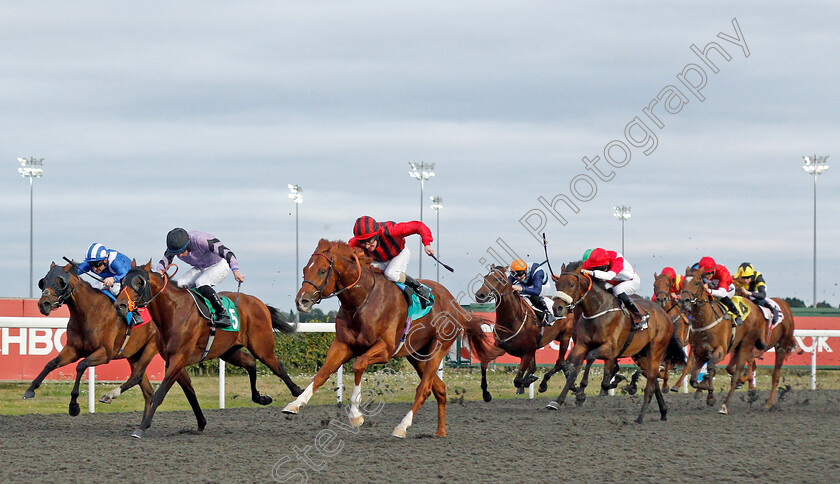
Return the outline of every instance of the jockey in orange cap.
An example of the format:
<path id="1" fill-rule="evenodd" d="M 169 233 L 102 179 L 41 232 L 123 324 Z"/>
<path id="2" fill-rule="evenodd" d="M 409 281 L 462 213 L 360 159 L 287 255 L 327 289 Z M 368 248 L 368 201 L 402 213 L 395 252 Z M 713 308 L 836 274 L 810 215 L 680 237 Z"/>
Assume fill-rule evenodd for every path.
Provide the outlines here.
<path id="1" fill-rule="evenodd" d="M 544 271 L 540 268 L 540 264 L 534 263 L 531 265 L 530 269 L 525 261 L 521 259 L 516 259 L 511 264 L 510 269 L 511 273 L 508 277 L 514 291 L 518 292 L 522 295 L 527 297 L 534 309 L 541 325 L 549 325 L 554 319 L 553 314 L 549 310 L 544 300 L 541 295 L 543 285 L 548 282 L 548 278 Z"/>
<path id="2" fill-rule="evenodd" d="M 404 284 L 415 291 L 424 309 L 431 301 L 431 290 L 406 273 L 411 255 L 409 250 L 405 245 L 405 237 L 415 234 L 420 235 L 424 246 L 424 251 L 429 255 L 435 255 L 431 244 L 433 240 L 430 229 L 421 222 L 415 221 L 403 223 L 395 223 L 390 221 L 379 223 L 371 217 L 363 216 L 356 220 L 353 231 L 354 235 L 347 244 L 353 247 L 358 247 L 363 249 L 366 255 L 372 257 L 374 261 L 371 265 L 382 270 L 387 279 Z"/>
<path id="3" fill-rule="evenodd" d="M 700 259 L 698 264 L 698 268 L 702 273 L 703 281 L 709 294 L 720 300 L 727 309 L 737 317 L 733 322 L 734 327 L 740 326 L 743 321 L 740 314 L 731 298 L 735 293 L 735 287 L 730 273 L 726 267 L 718 263 L 712 258 L 707 256 Z"/>
<path id="4" fill-rule="evenodd" d="M 642 315 L 638 308 L 629 297 L 640 289 L 640 279 L 630 264 L 625 260 L 621 254 L 614 251 L 608 251 L 602 248 L 597 248 L 592 250 L 588 257 L 584 262 L 582 272 L 606 283 L 605 287 L 612 290 L 612 292 L 624 307 L 631 313 L 633 322 L 632 331 L 644 330 L 648 327 L 647 322 L 649 314 Z"/>

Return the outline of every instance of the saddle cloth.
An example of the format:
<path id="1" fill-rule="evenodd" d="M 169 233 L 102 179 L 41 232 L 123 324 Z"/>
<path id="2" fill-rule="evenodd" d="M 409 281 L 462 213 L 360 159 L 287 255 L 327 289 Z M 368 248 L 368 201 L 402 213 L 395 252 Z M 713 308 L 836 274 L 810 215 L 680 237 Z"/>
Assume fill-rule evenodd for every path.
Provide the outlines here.
<path id="1" fill-rule="evenodd" d="M 781 311 L 781 308 L 777 302 L 769 298 L 765 299 L 770 305 L 775 307 L 779 312 L 780 316 L 779 320 L 776 324 L 772 324 L 773 315 L 773 311 L 763 306 L 758 306 L 761 310 L 765 319 L 767 320 L 771 330 L 780 324 L 784 319 L 784 315 Z"/>
<path id="2" fill-rule="evenodd" d="M 742 320 L 746 320 L 746 319 L 750 313 L 750 309 L 748 305 L 744 302 L 744 298 L 740 296 L 732 296 L 731 298 L 736 307 L 740 313 Z M 735 321 L 736 315 L 727 309 L 719 300 L 715 299 L 715 301 L 718 305 L 718 307 L 728 315 L 728 319 Z"/>
<path id="3" fill-rule="evenodd" d="M 223 306 L 231 319 L 231 326 L 226 328 L 221 327 L 217 328 L 220 330 L 234 332 L 239 331 L 240 325 L 238 311 L 232 300 L 225 296 L 220 296 Z M 192 296 L 201 316 L 210 321 L 214 312 L 210 303 L 205 297 L 198 293 L 196 289 L 192 288 L 187 292 Z"/>
<path id="4" fill-rule="evenodd" d="M 145 325 L 152 321 L 152 319 L 149 313 L 147 308 L 135 308 L 135 312 L 139 314 L 142 320 L 142 322 L 133 326 L 135 328 Z M 100 291 L 109 297 L 112 301 L 116 301 L 116 297 L 108 289 Z M 130 317 L 132 317 L 132 313 L 127 313 L 125 320 L 127 324 Z"/>
<path id="5" fill-rule="evenodd" d="M 406 285 L 402 283 L 395 283 L 401 289 L 408 300 L 410 293 L 410 298 L 408 312 L 408 320 L 413 321 L 425 316 L 430 312 L 434 304 L 435 298 L 434 294 L 431 295 L 431 303 L 425 308 L 422 307 L 420 303 L 419 298 L 413 290 L 406 292 Z"/>

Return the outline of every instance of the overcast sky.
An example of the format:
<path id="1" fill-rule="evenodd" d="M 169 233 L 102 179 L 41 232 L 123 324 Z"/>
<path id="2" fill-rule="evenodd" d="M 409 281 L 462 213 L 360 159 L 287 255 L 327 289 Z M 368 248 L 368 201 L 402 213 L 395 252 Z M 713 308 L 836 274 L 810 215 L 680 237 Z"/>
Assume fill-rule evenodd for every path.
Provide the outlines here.
<path id="1" fill-rule="evenodd" d="M 295 206 L 287 196 L 289 182 L 303 186 L 304 203 L 300 207 L 300 267 L 304 266 L 320 238 L 348 239 L 358 215 L 400 222 L 420 217 L 420 183 L 408 176 L 409 162 L 436 162 L 436 176 L 425 185 L 424 221 L 436 231 L 428 197 L 441 195 L 440 257 L 456 271 L 439 273 L 452 294 L 471 292 L 470 281 L 481 274 L 499 237 L 530 261 L 543 261 L 543 248 L 520 222 L 524 216 L 547 235 L 554 270 L 592 246 L 621 250 L 621 222 L 613 217 L 614 204 L 633 207 L 625 228 L 625 255 L 642 276 L 642 294 L 651 294 L 653 272 L 670 265 L 680 271 L 706 254 L 732 269 L 749 260 L 766 276 L 769 294 L 812 300 L 813 180 L 801 168 L 803 155 L 832 155 L 828 162 L 840 162 L 840 97 L 837 92 L 840 6 L 835 2 L 577 2 L 454 2 L 359 1 L 355 2 L 6 2 L 0 9 L 0 191 L 3 200 L 0 215 L 0 297 L 29 295 L 29 185 L 17 172 L 17 156 L 44 158 L 44 177 L 34 182 L 34 281 L 64 256 L 82 259 L 89 244 L 97 241 L 142 261 L 161 258 L 167 231 L 176 226 L 212 232 L 236 253 L 246 279 L 243 290 L 288 311 L 295 295 Z M 840 262 L 840 166 L 818 179 L 818 299 L 838 305 Z M 709 52 L 717 74 L 691 50 L 692 43 L 702 50 L 715 41 L 731 59 Z M 676 77 L 688 66 L 684 81 L 698 86 L 703 80 L 690 63 L 703 70 L 706 85 L 694 93 Z M 551 216 L 539 200 L 555 200 L 566 225 Z M 671 85 L 671 114 L 660 103 L 648 106 Z M 418 237 L 411 237 L 412 273 L 417 276 Z M 596 156 L 604 181 L 580 160 Z M 422 276 L 435 278 L 435 263 L 425 256 Z M 556 195 L 569 196 L 580 211 L 573 213 Z M 605 161 L 604 148 L 615 139 L 609 152 L 618 168 Z M 630 162 L 622 162 L 622 144 L 630 150 Z M 638 116 L 648 133 L 640 125 L 624 130 Z M 236 289 L 231 276 L 220 288 Z"/>

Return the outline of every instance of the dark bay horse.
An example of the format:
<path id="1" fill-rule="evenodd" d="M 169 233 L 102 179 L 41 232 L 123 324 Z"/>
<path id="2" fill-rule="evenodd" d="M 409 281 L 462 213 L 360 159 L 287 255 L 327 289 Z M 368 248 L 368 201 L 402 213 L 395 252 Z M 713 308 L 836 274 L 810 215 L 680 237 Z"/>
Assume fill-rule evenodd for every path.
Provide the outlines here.
<path id="1" fill-rule="evenodd" d="M 343 242 L 321 239 L 303 270 L 304 281 L 296 297 L 298 310 L 307 312 L 323 299 L 337 296 L 341 303 L 336 319 L 336 336 L 328 351 L 324 364 L 301 395 L 282 410 L 286 414 L 297 414 L 313 395 L 340 366 L 354 358 L 353 370 L 355 378 L 348 415 L 351 425 L 356 429 L 364 423 L 364 416 L 360 410 L 362 377 L 368 365 L 385 363 L 393 358 L 405 356 L 421 378 L 412 407 L 392 433 L 393 437 L 404 438 L 418 411 L 430 394 L 434 393 L 438 406 L 437 436 L 445 437 L 446 387 L 435 372 L 461 330 L 466 331 L 474 351 L 481 357 L 486 356 L 490 346 L 480 324 L 488 322 L 467 314 L 443 286 L 428 280 L 420 281 L 432 290 L 435 298 L 433 307 L 428 314 L 414 321 L 407 328 L 408 305 L 400 289 L 377 269 L 370 267 L 371 259 Z"/>
<path id="2" fill-rule="evenodd" d="M 700 270 L 686 269 L 686 280 L 680 297 L 683 310 L 690 314 L 690 342 L 693 358 L 690 364 L 692 368 L 690 383 L 693 388 L 708 390 L 707 403 L 710 407 L 715 401 L 713 381 L 716 371 L 716 365 L 729 354 L 731 358 L 726 370 L 732 375 L 729 392 L 718 413 L 728 414 L 728 407 L 731 397 L 735 390 L 745 364 L 754 356 L 754 350 L 765 350 L 762 341 L 764 330 L 762 324 L 763 319 L 757 306 L 746 298 L 744 302 L 749 308 L 749 314 L 740 326 L 733 328 L 730 320 L 725 319 L 726 312 L 707 291 Z M 707 362 L 707 375 L 701 383 L 697 381 L 698 371 Z"/>
<path id="3" fill-rule="evenodd" d="M 573 327 L 574 346 L 569 357 L 573 368 L 560 395 L 547 406 L 551 409 L 560 409 L 585 358 L 589 362 L 599 359 L 604 360 L 605 379 L 601 388 L 608 384 L 615 371 L 618 357 L 631 356 L 642 371 L 647 380 L 642 407 L 636 422 L 643 423 L 645 411 L 655 394 L 662 420 L 667 420 L 667 407 L 657 379 L 661 362 L 666 359 L 682 365 L 685 361 L 685 355 L 673 335 L 673 324 L 660 306 L 650 301 L 634 296 L 634 303 L 643 311 L 649 312 L 648 328 L 643 331 L 631 332 L 632 321 L 629 315 L 618 309 L 616 298 L 599 283 L 593 281 L 591 277 L 581 272 L 582 262 L 574 262 L 567 266 L 563 265 L 561 275 L 554 278 L 557 290 L 554 300 L 555 313 L 563 317 L 568 311 L 580 306 L 581 312 Z M 582 393 L 586 386 L 583 380 L 578 387 L 578 394 Z"/>
<path id="4" fill-rule="evenodd" d="M 144 371 L 157 352 L 154 342 L 157 332 L 154 324 L 147 324 L 133 328 L 126 344 L 126 322 L 124 317 L 119 317 L 114 308 L 112 299 L 79 277 L 73 265 L 59 266 L 53 262 L 47 274 L 37 283 L 42 291 L 38 304 L 40 312 L 46 316 L 65 303 L 70 312 L 66 335 L 66 344 L 57 357 L 49 361 L 24 394 L 24 399 L 34 398 L 36 390 L 51 371 L 81 359 L 76 368 L 76 377 L 69 406 L 69 414 L 76 417 L 81 411 L 77 402 L 81 377 L 87 368 L 107 363 L 113 359 L 126 358 L 131 368 L 131 375 L 123 385 L 102 397 L 101 402 L 106 403 L 135 385 L 139 384 L 145 400 L 144 415 L 148 413 L 151 403 L 152 387 Z"/>
<path id="5" fill-rule="evenodd" d="M 206 420 L 199 406 L 186 366 L 200 362 L 209 337 L 210 329 L 207 321 L 201 314 L 188 290 L 180 288 L 169 282 L 168 276 L 152 272 L 150 262 L 141 267 L 132 263 L 133 267 L 124 278 L 122 290 L 114 304 L 119 314 L 123 315 L 137 307 L 147 307 L 159 330 L 158 349 L 166 364 L 166 371 L 163 381 L 154 394 L 151 408 L 131 436 L 142 439 L 146 429 L 150 426 L 155 412 L 176 380 L 183 390 L 196 416 L 199 431 L 203 431 Z M 261 361 L 286 384 L 294 396 L 300 394 L 301 390 L 288 376 L 282 364 L 275 356 L 273 328 L 286 334 L 294 332 L 295 328 L 285 321 L 277 309 L 266 305 L 256 297 L 239 293 L 237 309 L 239 321 L 239 331 L 218 331 L 206 358 L 220 358 L 227 362 L 245 369 L 249 375 L 253 401 L 261 405 L 269 405 L 273 399 L 269 396 L 260 394 L 256 387 L 256 360 Z M 219 293 L 232 299 L 236 297 L 235 293 L 224 292 Z"/>
<path id="6" fill-rule="evenodd" d="M 571 314 L 557 320 L 550 326 L 541 331 L 534 311 L 525 301 L 523 297 L 514 291 L 506 274 L 506 267 L 494 265 L 484 279 L 483 284 L 475 294 L 476 301 L 482 304 L 494 299 L 497 303 L 495 312 L 496 318 L 494 329 L 495 339 L 490 360 L 481 360 L 483 398 L 488 403 L 492 398 L 487 390 L 486 373 L 487 364 L 493 359 L 505 353 L 520 358 L 520 364 L 513 385 L 521 391 L 538 379 L 534 374 L 536 369 L 535 358 L 536 350 L 543 347 L 553 341 L 557 341 L 560 347 L 559 355 L 554 367 L 544 376 L 539 388 L 540 393 L 546 391 L 548 381 L 555 372 L 562 371 L 567 375 L 569 370 L 565 364 L 565 357 L 571 337 L 573 318 Z"/>
<path id="7" fill-rule="evenodd" d="M 681 347 L 688 345 L 689 329 L 689 323 L 688 319 L 682 312 L 679 299 L 679 295 L 674 296 L 671 292 L 671 279 L 666 275 L 654 273 L 654 294 L 655 302 L 664 309 L 674 325 L 674 335 L 677 339 Z M 678 380 L 669 390 L 673 392 L 678 392 L 680 386 L 690 371 L 690 365 L 686 364 Z M 669 373 L 674 364 L 670 361 L 666 361 L 662 375 L 663 381 L 662 388 L 668 388 L 668 381 Z M 689 353 L 689 362 L 691 361 L 691 357 Z"/>

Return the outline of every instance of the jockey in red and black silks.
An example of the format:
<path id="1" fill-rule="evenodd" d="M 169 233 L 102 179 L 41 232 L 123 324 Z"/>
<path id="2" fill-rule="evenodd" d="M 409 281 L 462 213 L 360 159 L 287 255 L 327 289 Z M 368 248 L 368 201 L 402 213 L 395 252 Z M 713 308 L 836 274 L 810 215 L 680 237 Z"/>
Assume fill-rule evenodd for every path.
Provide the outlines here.
<path id="1" fill-rule="evenodd" d="M 430 229 L 422 222 L 414 221 L 402 223 L 397 223 L 390 221 L 379 223 L 371 217 L 363 216 L 356 220 L 353 230 L 354 236 L 348 243 L 351 247 L 358 247 L 363 249 L 366 255 L 372 257 L 374 261 L 372 265 L 382 270 L 386 278 L 394 282 L 403 283 L 414 290 L 424 306 L 430 302 L 431 291 L 406 273 L 410 260 L 411 254 L 405 243 L 405 237 L 412 235 L 420 235 L 426 253 L 434 256 L 434 251 L 431 246 L 433 239 Z"/>

